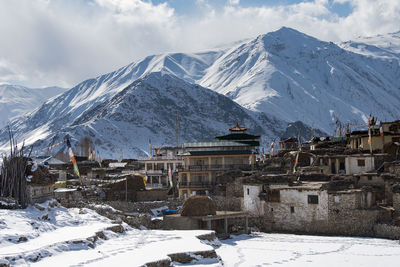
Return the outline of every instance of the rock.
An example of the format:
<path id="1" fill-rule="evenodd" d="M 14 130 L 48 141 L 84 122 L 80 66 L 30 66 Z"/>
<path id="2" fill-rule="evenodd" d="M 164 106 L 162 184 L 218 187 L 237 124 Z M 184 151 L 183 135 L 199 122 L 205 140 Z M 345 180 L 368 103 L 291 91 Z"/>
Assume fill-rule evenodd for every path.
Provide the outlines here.
<path id="1" fill-rule="evenodd" d="M 196 237 L 201 240 L 214 241 L 216 238 L 215 232 L 213 232 L 211 233 L 197 236 Z"/>
<path id="2" fill-rule="evenodd" d="M 184 264 L 190 263 L 193 259 L 196 259 L 187 253 L 173 253 L 175 254 L 170 254 L 168 255 L 174 263 L 175 262 L 176 262 Z"/>
<path id="3" fill-rule="evenodd" d="M 163 259 L 165 260 L 154 261 L 156 262 L 151 262 L 147 263 L 140 267 L 167 267 L 171 266 L 171 260 L 169 259 Z"/>
<path id="4" fill-rule="evenodd" d="M 0 259 L 0 267 L 10 267 L 10 264 L 8 260 L 4 260 Z"/>
<path id="5" fill-rule="evenodd" d="M 218 257 L 215 251 L 216 250 L 207 250 L 209 251 L 204 251 L 194 252 L 195 255 L 198 255 L 204 258 L 216 258 Z"/>
<path id="6" fill-rule="evenodd" d="M 89 237 L 86 239 L 90 242 L 95 243 L 97 241 L 99 237 L 97 236 L 91 236 L 93 237 Z"/>
<path id="7" fill-rule="evenodd" d="M 121 233 L 125 232 L 125 230 L 123 226 L 121 225 L 117 225 L 110 227 L 106 228 L 106 230 L 108 230 L 112 231 L 116 233 Z"/>
<path id="8" fill-rule="evenodd" d="M 95 233 L 97 237 L 103 239 L 104 240 L 108 240 L 108 239 L 102 231 L 97 232 Z"/>
<path id="9" fill-rule="evenodd" d="M 40 253 L 35 256 L 32 256 L 27 259 L 33 262 L 36 262 L 40 257 L 41 259 L 41 254 Z"/>
<path id="10" fill-rule="evenodd" d="M 75 244 L 81 244 L 85 242 L 82 240 L 73 240 L 72 243 Z"/>
<path id="11" fill-rule="evenodd" d="M 55 200 L 56 201 L 49 202 L 48 204 L 51 208 L 55 208 L 53 207 L 58 206 L 58 202 Z"/>
<path id="12" fill-rule="evenodd" d="M 200 256 L 203 258 L 218 258 L 217 254 L 216 254 L 215 250 L 209 250 L 207 251 L 189 252 L 179 253 L 169 254 L 168 256 L 170 257 L 172 261 L 184 264 L 190 263 L 192 260 L 196 260 L 196 257 L 194 256 Z"/>
<path id="13" fill-rule="evenodd" d="M 46 209 L 44 207 L 38 204 L 35 204 L 34 207 L 41 211 L 44 211 Z"/>
<path id="14" fill-rule="evenodd" d="M 18 242 L 24 242 L 28 241 L 27 237 L 23 236 L 20 236 L 22 237 L 19 237 Z"/>
<path id="15" fill-rule="evenodd" d="M 50 220 L 48 216 L 48 214 L 46 214 L 42 216 L 42 220 Z"/>
<path id="16" fill-rule="evenodd" d="M 79 212 L 79 214 L 86 214 L 86 212 L 84 210 L 80 209 Z"/>
<path id="17" fill-rule="evenodd" d="M 93 249 L 94 249 L 95 245 L 93 243 L 89 243 L 88 246 L 89 247 Z"/>
<path id="18" fill-rule="evenodd" d="M 153 219 L 152 221 L 151 219 L 151 224 L 149 226 L 150 229 L 162 229 L 163 227 L 163 220 L 157 219 Z"/>

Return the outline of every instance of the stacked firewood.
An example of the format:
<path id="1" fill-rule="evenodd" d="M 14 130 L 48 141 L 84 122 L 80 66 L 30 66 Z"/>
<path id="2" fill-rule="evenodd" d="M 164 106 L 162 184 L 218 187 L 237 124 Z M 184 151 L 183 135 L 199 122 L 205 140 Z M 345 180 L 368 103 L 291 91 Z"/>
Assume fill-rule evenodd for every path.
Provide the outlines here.
<path id="1" fill-rule="evenodd" d="M 28 202 L 26 186 L 27 186 L 26 173 L 26 169 L 28 162 L 29 158 L 24 157 L 24 145 L 18 150 L 17 144 L 14 139 L 12 132 L 9 129 L 10 141 L 10 155 L 2 157 L 3 162 L 1 167 L 0 188 L 0 197 L 4 197 L 16 199 L 17 204 L 24 208 L 27 206 Z"/>

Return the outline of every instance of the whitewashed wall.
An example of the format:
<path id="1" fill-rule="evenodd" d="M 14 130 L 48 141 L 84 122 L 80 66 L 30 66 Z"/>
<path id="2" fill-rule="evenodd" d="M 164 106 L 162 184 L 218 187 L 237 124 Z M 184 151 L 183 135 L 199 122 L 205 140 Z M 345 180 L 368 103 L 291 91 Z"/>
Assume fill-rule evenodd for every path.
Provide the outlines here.
<path id="1" fill-rule="evenodd" d="M 246 211 L 251 213 L 255 215 L 262 215 L 264 214 L 263 201 L 260 201 L 259 194 L 261 191 L 262 186 L 260 185 L 245 185 L 243 186 L 244 192 L 244 197 L 243 201 L 244 207 L 244 211 Z"/>
<path id="2" fill-rule="evenodd" d="M 347 157 L 345 160 L 346 174 L 357 174 L 364 173 L 370 171 L 374 169 L 374 158 L 372 157 L 366 156 L 368 157 L 363 156 L 365 157 Z M 365 166 L 358 166 L 358 160 L 364 160 L 365 162 Z"/>

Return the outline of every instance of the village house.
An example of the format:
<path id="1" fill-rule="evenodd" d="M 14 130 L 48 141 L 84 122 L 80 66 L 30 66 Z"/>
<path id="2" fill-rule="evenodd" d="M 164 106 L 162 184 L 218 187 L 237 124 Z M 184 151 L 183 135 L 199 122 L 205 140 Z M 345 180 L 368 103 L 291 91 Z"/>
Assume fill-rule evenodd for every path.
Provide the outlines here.
<path id="1" fill-rule="evenodd" d="M 282 139 L 279 142 L 279 150 L 282 151 L 297 150 L 298 148 L 298 140 L 294 138 L 290 137 L 292 138 Z"/>
<path id="2" fill-rule="evenodd" d="M 142 172 L 147 178 L 146 188 L 166 188 L 170 187 L 173 180 L 176 180 L 178 169 L 182 167 L 183 163 L 183 158 L 177 153 L 182 149 L 177 147 L 161 147 L 161 148 L 155 148 L 156 154 L 151 156 L 151 157 L 139 159 L 139 162 L 143 163 L 145 167 Z M 171 182 L 169 182 L 169 175 L 171 175 Z"/>
<path id="3" fill-rule="evenodd" d="M 271 184 L 261 182 L 255 183 L 253 182 L 244 184 L 244 211 L 248 211 L 257 217 L 262 218 L 264 228 L 274 231 L 281 231 L 313 233 L 363 235 L 371 234 L 371 230 L 379 217 L 380 212 L 385 212 L 377 208 L 374 192 L 365 188 L 357 189 L 352 185 L 348 183 L 345 187 L 335 185 L 335 183 L 329 181 L 315 182 L 299 182 L 291 184 L 269 185 Z"/>
<path id="4" fill-rule="evenodd" d="M 390 122 L 381 122 L 381 127 L 378 125 L 374 125 L 370 126 L 371 130 L 371 147 L 373 151 L 377 150 L 387 152 L 383 150 L 388 146 L 397 143 L 400 145 L 400 120 Z M 349 136 L 349 144 L 352 149 L 366 150 L 370 150 L 369 138 L 369 134 L 368 130 L 361 130 L 357 131 L 353 131 Z"/>
<path id="5" fill-rule="evenodd" d="M 324 155 L 320 155 L 316 157 L 314 166 L 320 167 L 321 173 L 328 174 L 347 174 L 347 175 L 364 173 L 369 172 L 375 169 L 375 155 L 367 154 L 361 154 L 339 155 L 341 154 L 331 155 L 326 154 Z"/>
<path id="6" fill-rule="evenodd" d="M 183 143 L 183 148 L 184 152 L 181 155 L 184 160 L 183 166 L 179 169 L 178 187 L 179 185 L 179 196 L 182 197 L 198 194 L 207 194 L 214 189 L 216 176 L 221 174 L 228 170 L 239 169 L 251 169 L 255 164 L 255 156 L 258 152 L 259 140 L 260 136 L 251 135 L 246 133 L 247 129 L 236 124 L 236 126 L 230 129 L 230 134 L 223 136 L 215 137 L 220 141 L 208 142 Z"/>
<path id="7" fill-rule="evenodd" d="M 48 167 L 41 164 L 32 163 L 32 165 L 28 165 L 27 171 L 28 177 L 28 182 L 26 187 L 28 203 L 36 203 L 45 201 L 54 197 L 54 184 L 57 179 L 58 174 L 50 171 Z"/>

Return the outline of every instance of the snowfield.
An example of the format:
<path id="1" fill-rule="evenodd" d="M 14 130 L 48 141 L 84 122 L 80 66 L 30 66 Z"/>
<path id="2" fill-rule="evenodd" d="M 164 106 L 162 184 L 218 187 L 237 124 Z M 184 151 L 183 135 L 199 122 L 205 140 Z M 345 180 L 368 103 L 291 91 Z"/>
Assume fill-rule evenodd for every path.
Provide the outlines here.
<path id="1" fill-rule="evenodd" d="M 396 262 L 400 261 L 400 245 L 398 241 L 372 238 L 366 238 L 314 236 L 283 234 L 274 234 L 259 233 L 251 235 L 242 235 L 233 237 L 232 239 L 224 240 L 221 247 L 215 250 L 222 259 L 225 266 L 397 266 Z"/>
<path id="2" fill-rule="evenodd" d="M 13 265 L 64 266 L 109 266 L 116 263 L 121 265 L 140 266 L 146 263 L 166 259 L 168 254 L 183 252 L 192 252 L 213 250 L 212 246 L 202 242 L 197 236 L 210 233 L 210 231 L 157 231 L 134 229 L 123 223 L 122 226 L 127 230 L 123 233 L 115 233 L 107 228 L 120 225 L 114 222 L 90 209 L 66 208 L 58 206 L 54 206 L 52 201 L 48 201 L 37 207 L 30 206 L 25 210 L 8 210 L 0 209 L 0 264 L 4 262 Z M 104 233 L 106 239 L 102 239 L 100 234 L 95 242 L 93 237 L 100 231 Z M 204 262 L 213 264 L 218 263 L 217 259 L 205 259 Z"/>
<path id="3" fill-rule="evenodd" d="M 66 208 L 55 205 L 55 202 L 48 201 L 38 206 L 31 206 L 24 210 L 0 210 L 0 263 L 23 266 L 29 265 L 42 266 L 111 266 L 115 264 L 122 266 L 140 266 L 150 262 L 168 259 L 170 254 L 186 252 L 211 251 L 215 249 L 219 258 L 203 258 L 199 256 L 193 256 L 198 259 L 186 264 L 173 262 L 174 266 L 186 265 L 207 266 L 386 266 L 392 266 L 400 260 L 400 245 L 398 241 L 371 238 L 329 237 L 300 235 L 255 233 L 248 235 L 233 236 L 228 240 L 201 241 L 197 236 L 210 233 L 210 231 L 174 231 L 135 229 L 123 223 L 119 224 L 100 215 L 90 209 Z M 121 225 L 125 228 L 125 232 L 119 233 L 109 229 Z"/>

